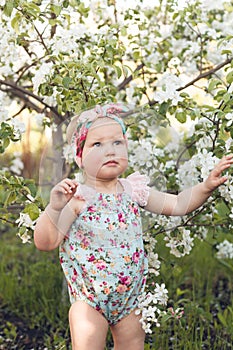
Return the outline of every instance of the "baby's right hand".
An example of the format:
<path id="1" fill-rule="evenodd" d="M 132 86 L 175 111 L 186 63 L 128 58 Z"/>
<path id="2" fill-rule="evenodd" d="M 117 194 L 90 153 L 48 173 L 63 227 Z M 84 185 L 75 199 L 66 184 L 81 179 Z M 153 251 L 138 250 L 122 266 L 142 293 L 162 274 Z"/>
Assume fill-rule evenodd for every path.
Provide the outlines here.
<path id="1" fill-rule="evenodd" d="M 73 196 L 75 192 L 78 185 L 76 181 L 68 178 L 66 178 L 54 186 L 52 190 L 51 189 L 50 200 L 50 206 L 55 210 L 59 211 L 63 209 L 64 207 L 70 200 Z"/>

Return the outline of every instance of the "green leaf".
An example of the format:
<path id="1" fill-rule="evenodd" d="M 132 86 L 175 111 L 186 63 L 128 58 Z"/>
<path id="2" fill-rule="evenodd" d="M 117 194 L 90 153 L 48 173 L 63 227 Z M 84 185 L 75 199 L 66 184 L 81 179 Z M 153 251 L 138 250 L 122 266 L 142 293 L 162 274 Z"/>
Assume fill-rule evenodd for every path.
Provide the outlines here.
<path id="1" fill-rule="evenodd" d="M 18 13 L 17 13 L 13 19 L 12 18 L 11 25 L 13 29 L 14 29 L 16 33 L 19 33 L 19 29 L 20 17 Z"/>
<path id="2" fill-rule="evenodd" d="M 134 51 L 133 54 L 133 58 L 134 60 L 138 60 L 141 56 L 140 52 L 138 51 Z"/>
<path id="3" fill-rule="evenodd" d="M 221 81 L 217 79 L 210 79 L 209 83 L 208 88 L 207 88 L 209 92 L 213 91 L 217 86 L 221 84 Z"/>
<path id="4" fill-rule="evenodd" d="M 231 55 L 232 54 L 232 50 L 228 50 L 226 49 L 221 51 L 221 55 Z"/>
<path id="5" fill-rule="evenodd" d="M 121 68 L 117 65 L 113 65 L 113 67 L 117 75 L 118 79 L 122 76 L 122 72 Z"/>
<path id="6" fill-rule="evenodd" d="M 17 196 L 15 191 L 10 191 L 7 195 L 7 196 L 4 202 L 4 207 L 6 207 L 10 204 L 12 203 L 16 200 Z"/>
<path id="7" fill-rule="evenodd" d="M 58 5 L 52 4 L 51 5 L 51 9 L 53 13 L 57 16 L 59 16 L 61 12 L 62 7 Z"/>
<path id="8" fill-rule="evenodd" d="M 4 14 L 9 17 L 11 16 L 14 6 L 12 5 L 14 5 L 14 1 L 13 0 L 10 0 L 6 1 L 6 3 L 3 9 Z"/>
<path id="9" fill-rule="evenodd" d="M 26 9 L 27 13 L 35 19 L 36 19 L 37 15 L 40 14 L 40 7 L 35 4 L 36 3 L 30 2 L 26 2 L 25 4 L 24 2 L 25 11 Z"/>
<path id="10" fill-rule="evenodd" d="M 228 73 L 226 77 L 226 80 L 230 85 L 233 81 L 233 71 L 232 71 Z"/>
<path id="11" fill-rule="evenodd" d="M 24 208 L 23 212 L 28 214 L 30 216 L 31 220 L 36 220 L 38 218 L 39 214 L 40 214 L 39 209 L 35 203 L 31 203 L 29 204 Z"/>
<path id="12" fill-rule="evenodd" d="M 177 111 L 175 115 L 175 118 L 181 123 L 185 123 L 187 119 L 186 113 L 182 111 Z"/>
<path id="13" fill-rule="evenodd" d="M 223 202 L 220 203 L 216 205 L 216 209 L 220 217 L 223 218 L 229 215 L 229 209 L 227 205 Z"/>
<path id="14" fill-rule="evenodd" d="M 69 77 L 64 77 L 62 80 L 62 85 L 67 89 L 68 89 L 71 81 L 71 78 Z"/>
<path id="15" fill-rule="evenodd" d="M 166 115 L 168 109 L 170 104 L 167 102 L 162 102 L 164 103 L 160 104 L 159 109 L 159 113 L 162 115 Z"/>
<path id="16" fill-rule="evenodd" d="M 10 139 L 7 137 L 8 138 L 1 139 L 0 142 L 0 153 L 3 153 L 7 147 L 8 147 L 10 143 Z"/>
<path id="17" fill-rule="evenodd" d="M 121 29 L 121 35 L 123 36 L 127 36 L 127 28 L 123 26 Z"/>

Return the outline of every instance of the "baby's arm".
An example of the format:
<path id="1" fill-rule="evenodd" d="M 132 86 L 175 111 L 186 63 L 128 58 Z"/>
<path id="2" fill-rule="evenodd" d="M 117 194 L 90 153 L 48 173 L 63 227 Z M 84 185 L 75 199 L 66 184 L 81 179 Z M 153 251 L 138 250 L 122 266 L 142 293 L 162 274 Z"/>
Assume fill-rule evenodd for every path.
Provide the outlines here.
<path id="1" fill-rule="evenodd" d="M 145 209 L 154 213 L 167 215 L 180 216 L 185 215 L 193 211 L 201 206 L 208 198 L 215 189 L 222 184 L 227 180 L 227 176 L 222 176 L 222 172 L 230 167 L 233 163 L 233 155 L 229 155 L 222 158 L 221 160 L 214 168 L 210 173 L 207 179 L 203 182 L 197 185 L 183 191 L 176 195 L 161 192 L 151 189 L 147 205 L 146 205 Z"/>
<path id="2" fill-rule="evenodd" d="M 56 248 L 60 243 L 63 239 L 69 228 L 77 216 L 79 211 L 78 209 L 81 201 L 73 197 L 77 187 L 77 183 L 73 180 L 69 179 L 65 179 L 60 182 L 52 189 L 50 197 L 50 201 L 48 205 L 37 221 L 34 233 L 34 240 L 35 244 L 38 249 L 48 251 Z"/>

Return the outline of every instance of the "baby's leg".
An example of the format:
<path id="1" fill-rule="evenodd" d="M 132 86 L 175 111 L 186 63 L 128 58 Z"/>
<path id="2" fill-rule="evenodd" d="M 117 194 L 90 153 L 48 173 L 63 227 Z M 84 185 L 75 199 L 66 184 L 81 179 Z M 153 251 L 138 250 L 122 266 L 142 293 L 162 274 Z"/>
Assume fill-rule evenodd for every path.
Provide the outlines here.
<path id="1" fill-rule="evenodd" d="M 114 342 L 114 350 L 144 350 L 145 333 L 142 328 L 140 321 L 139 323 L 140 316 L 136 316 L 134 311 L 129 314 L 129 315 L 125 317 L 121 320 L 115 325 L 111 326 L 111 330 Z"/>
<path id="2" fill-rule="evenodd" d="M 76 301 L 71 307 L 69 313 L 69 318 L 70 328 L 72 343 L 72 350 L 104 350 L 105 346 L 106 337 L 108 329 L 108 324 L 105 318 L 97 311 L 85 302 L 81 301 Z"/>

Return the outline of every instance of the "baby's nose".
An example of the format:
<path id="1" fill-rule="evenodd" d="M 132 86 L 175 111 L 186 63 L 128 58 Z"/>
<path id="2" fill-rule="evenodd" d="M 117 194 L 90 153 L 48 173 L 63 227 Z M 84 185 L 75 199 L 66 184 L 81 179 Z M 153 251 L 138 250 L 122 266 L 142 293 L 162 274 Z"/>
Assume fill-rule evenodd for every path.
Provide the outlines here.
<path id="1" fill-rule="evenodd" d="M 108 143 L 107 145 L 106 143 L 105 152 L 108 156 L 109 155 L 115 154 L 115 148 L 113 144 L 112 143 Z"/>

